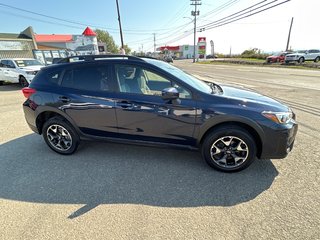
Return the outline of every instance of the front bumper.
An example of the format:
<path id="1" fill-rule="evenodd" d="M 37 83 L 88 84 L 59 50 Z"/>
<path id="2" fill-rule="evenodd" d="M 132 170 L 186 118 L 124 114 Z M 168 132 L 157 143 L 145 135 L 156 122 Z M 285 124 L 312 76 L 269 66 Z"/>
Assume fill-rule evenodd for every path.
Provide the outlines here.
<path id="1" fill-rule="evenodd" d="M 265 159 L 278 159 L 285 158 L 292 149 L 294 144 L 295 139 L 298 129 L 298 124 L 294 122 L 291 123 L 286 125 L 284 129 L 274 130 L 270 131 L 266 134 L 266 138 L 262 151 L 260 158 Z"/>
<path id="2" fill-rule="evenodd" d="M 273 63 L 277 62 L 277 59 L 275 58 L 267 58 L 267 62 L 269 63 Z"/>
<path id="3" fill-rule="evenodd" d="M 284 60 L 287 62 L 290 62 L 297 61 L 300 59 L 296 57 L 288 57 Z"/>

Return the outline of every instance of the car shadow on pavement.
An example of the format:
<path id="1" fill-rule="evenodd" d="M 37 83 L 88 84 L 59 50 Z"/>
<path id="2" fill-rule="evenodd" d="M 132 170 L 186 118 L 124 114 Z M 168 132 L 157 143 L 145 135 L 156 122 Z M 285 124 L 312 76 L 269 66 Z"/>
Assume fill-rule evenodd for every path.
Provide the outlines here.
<path id="1" fill-rule="evenodd" d="M 106 142 L 87 142 L 81 145 L 79 150 L 72 156 L 63 156 L 55 153 L 46 146 L 42 138 L 34 133 L 0 145 L 0 198 L 27 202 L 57 204 L 85 204 L 82 208 L 71 214 L 68 218 L 74 218 L 86 213 L 100 204 L 139 204 L 162 207 L 178 207 L 221 206 L 232 206 L 252 200 L 270 187 L 278 173 L 270 160 L 257 160 L 247 169 L 237 173 L 229 174 L 215 171 L 206 165 L 198 152 L 110 143 Z"/>

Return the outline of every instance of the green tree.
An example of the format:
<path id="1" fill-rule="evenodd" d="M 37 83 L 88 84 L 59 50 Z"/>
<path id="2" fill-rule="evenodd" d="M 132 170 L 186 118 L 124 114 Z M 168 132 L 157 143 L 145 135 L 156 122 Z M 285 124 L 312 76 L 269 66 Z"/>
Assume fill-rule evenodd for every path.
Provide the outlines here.
<path id="1" fill-rule="evenodd" d="M 240 56 L 243 58 L 248 58 L 265 59 L 268 55 L 264 53 L 262 53 L 262 51 L 260 49 L 256 48 L 250 48 L 252 49 L 245 50 Z"/>
<path id="2" fill-rule="evenodd" d="M 114 40 L 112 36 L 106 31 L 98 29 L 95 30 L 95 31 L 97 35 L 97 39 L 99 43 L 100 42 L 106 43 L 107 48 L 107 52 L 115 53 L 118 54 L 119 52 L 119 47 L 116 45 Z"/>
<path id="3" fill-rule="evenodd" d="M 124 45 L 125 52 L 127 55 L 131 53 L 131 50 L 127 44 Z"/>

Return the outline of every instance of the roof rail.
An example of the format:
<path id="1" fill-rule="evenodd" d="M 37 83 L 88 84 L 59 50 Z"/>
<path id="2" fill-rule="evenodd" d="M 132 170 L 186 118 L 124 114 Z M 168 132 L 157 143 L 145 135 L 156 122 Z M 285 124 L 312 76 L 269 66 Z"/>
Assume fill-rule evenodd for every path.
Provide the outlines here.
<path id="1" fill-rule="evenodd" d="M 115 58 L 125 58 L 133 60 L 144 61 L 144 60 L 138 57 L 128 55 L 112 54 L 108 54 L 104 55 L 84 55 L 70 56 L 59 60 L 55 63 L 68 63 L 73 61 L 70 59 L 78 59 L 78 61 L 91 61 L 100 59 Z"/>

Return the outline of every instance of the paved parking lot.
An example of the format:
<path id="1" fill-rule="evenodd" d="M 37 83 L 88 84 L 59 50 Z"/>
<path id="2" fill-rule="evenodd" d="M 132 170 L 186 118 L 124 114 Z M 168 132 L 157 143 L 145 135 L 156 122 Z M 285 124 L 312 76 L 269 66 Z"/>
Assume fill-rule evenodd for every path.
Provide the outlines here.
<path id="1" fill-rule="evenodd" d="M 233 174 L 220 173 L 209 168 L 202 160 L 199 153 L 179 150 L 94 142 L 81 145 L 79 151 L 71 156 L 61 156 L 51 151 L 40 137 L 30 131 L 25 122 L 21 106 L 24 99 L 17 85 L 0 86 L 0 239 L 164 239 L 320 239 L 320 177 L 320 149 L 318 144 L 320 135 L 320 71 L 219 65 L 208 65 L 194 64 L 184 61 L 174 63 L 189 72 L 203 78 L 210 78 L 214 81 L 249 88 L 275 97 L 291 106 L 297 114 L 300 127 L 293 152 L 285 160 L 257 160 L 246 170 Z"/>

